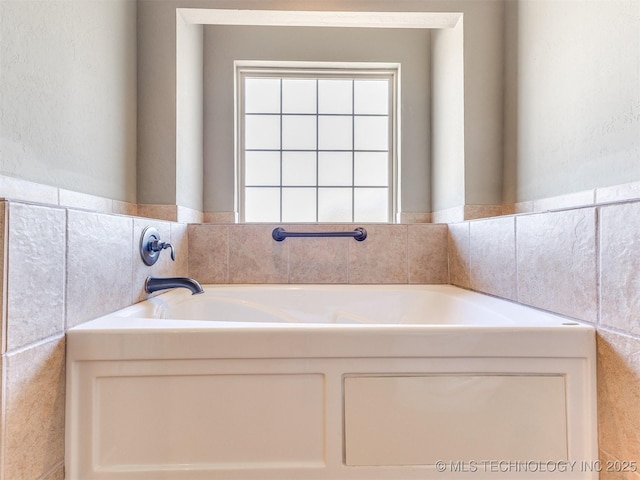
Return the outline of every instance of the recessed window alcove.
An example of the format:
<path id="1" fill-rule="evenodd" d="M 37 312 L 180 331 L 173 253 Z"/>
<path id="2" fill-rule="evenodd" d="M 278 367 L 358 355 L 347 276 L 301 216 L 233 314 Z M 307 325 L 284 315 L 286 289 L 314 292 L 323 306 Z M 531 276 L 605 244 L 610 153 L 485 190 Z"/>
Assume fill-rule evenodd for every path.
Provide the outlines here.
<path id="1" fill-rule="evenodd" d="M 203 197 L 208 194 L 207 176 L 212 172 L 203 173 L 207 168 L 204 163 L 205 123 L 203 108 L 206 85 L 204 79 L 204 27 L 209 25 L 247 27 L 317 27 L 360 29 L 430 29 L 432 41 L 424 47 L 431 61 L 429 85 L 424 86 L 430 96 L 429 131 L 423 132 L 429 148 L 425 159 L 410 154 L 400 162 L 397 185 L 400 192 L 392 217 L 396 221 L 402 221 L 402 213 L 418 211 L 410 200 L 417 190 L 430 199 L 427 212 L 465 205 L 465 166 L 464 59 L 463 14 L 459 12 L 359 12 L 248 10 L 177 8 L 176 13 L 176 150 L 175 164 L 176 204 L 207 212 L 210 208 L 203 204 Z M 412 172 L 411 163 L 421 162 L 427 174 Z M 236 192 L 233 210 L 237 220 L 238 205 Z M 234 162 L 234 158 L 225 158 L 215 161 Z M 403 104 L 412 102 L 403 94 Z M 233 122 L 232 118 L 226 118 L 222 121 Z"/>

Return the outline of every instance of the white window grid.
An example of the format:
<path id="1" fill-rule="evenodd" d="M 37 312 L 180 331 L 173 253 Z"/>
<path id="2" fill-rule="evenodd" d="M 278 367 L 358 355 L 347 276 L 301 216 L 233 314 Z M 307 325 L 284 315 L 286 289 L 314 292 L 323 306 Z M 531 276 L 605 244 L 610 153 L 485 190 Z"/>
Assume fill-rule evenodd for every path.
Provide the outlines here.
<path id="1" fill-rule="evenodd" d="M 375 221 L 384 222 L 392 222 L 396 208 L 398 162 L 396 109 L 398 92 L 398 66 L 383 68 L 364 67 L 334 68 L 309 68 L 237 66 L 236 79 L 237 156 L 237 205 L 240 221 L 245 223 L 245 189 L 270 189 L 279 191 L 279 217 L 265 221 L 287 222 L 283 212 L 283 194 L 284 190 L 307 189 L 315 189 L 315 218 L 307 221 L 314 223 L 336 223 L 361 221 L 356 214 L 356 192 L 379 190 L 386 192 L 386 217 Z M 279 110 L 272 112 L 245 112 L 244 97 L 244 84 L 246 79 L 265 78 L 274 79 L 280 81 Z M 282 82 L 290 79 L 315 79 L 316 89 L 316 107 L 314 113 L 301 113 L 283 112 Z M 384 80 L 388 82 L 388 105 L 386 115 L 378 113 L 356 113 L 354 89 L 356 80 Z M 247 183 L 245 177 L 245 160 L 247 152 L 271 152 L 279 154 L 279 181 L 268 185 Z M 280 122 L 278 146 L 273 148 L 245 148 L 246 117 L 279 116 Z M 348 80 L 352 84 L 350 113 L 321 113 L 319 107 L 319 80 Z M 283 148 L 283 120 L 290 117 L 315 117 L 315 148 Z M 296 185 L 283 183 L 283 164 L 284 156 L 289 153 L 309 153 L 315 155 L 315 184 Z M 355 168 L 357 155 L 369 153 L 387 155 L 387 185 L 376 185 L 356 184 Z M 325 154 L 351 154 L 351 185 L 320 183 L 319 156 Z M 343 118 L 351 120 L 351 148 L 320 148 L 319 135 L 320 118 Z M 387 118 L 387 131 L 386 148 L 356 149 L 356 118 Z M 348 191 L 350 195 L 350 218 L 341 220 L 321 219 L 319 195 L 331 191 Z"/>

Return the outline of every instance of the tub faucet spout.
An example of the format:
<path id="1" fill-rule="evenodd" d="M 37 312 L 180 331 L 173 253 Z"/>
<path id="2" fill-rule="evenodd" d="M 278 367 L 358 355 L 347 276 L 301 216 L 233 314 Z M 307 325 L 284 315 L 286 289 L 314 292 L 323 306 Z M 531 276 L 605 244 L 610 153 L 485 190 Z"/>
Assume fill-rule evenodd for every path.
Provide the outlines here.
<path id="1" fill-rule="evenodd" d="M 205 292 L 199 282 L 191 278 L 185 277 L 169 277 L 165 278 L 153 277 L 149 276 L 145 282 L 145 289 L 148 294 L 153 293 L 157 291 L 174 288 L 186 288 L 191 291 L 193 295 L 203 293 Z"/>

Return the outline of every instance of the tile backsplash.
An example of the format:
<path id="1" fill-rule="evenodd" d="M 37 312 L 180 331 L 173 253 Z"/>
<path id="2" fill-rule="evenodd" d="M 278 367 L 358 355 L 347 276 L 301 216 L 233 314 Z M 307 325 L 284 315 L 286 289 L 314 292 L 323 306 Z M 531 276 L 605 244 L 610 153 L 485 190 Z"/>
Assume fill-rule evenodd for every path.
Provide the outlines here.
<path id="1" fill-rule="evenodd" d="M 358 242 L 351 238 L 288 238 L 281 242 L 273 241 L 272 232 L 277 225 L 259 224 L 192 224 L 189 228 L 189 274 L 203 283 L 346 283 L 356 284 L 387 283 L 396 284 L 419 283 L 448 283 L 447 225 L 427 224 L 365 224 L 368 236 L 364 242 Z M 333 231 L 352 230 L 356 226 L 346 225 L 290 225 L 285 228 L 291 231 Z"/>
<path id="2" fill-rule="evenodd" d="M 59 201 L 49 206 L 18 201 L 0 201 L 0 236 L 4 247 L 1 251 L 3 294 L 7 308 L 1 324 L 2 422 L 0 480 L 45 480 L 62 479 L 64 474 L 65 335 L 67 329 L 142 300 L 148 296 L 143 290 L 146 276 L 191 276 L 205 283 L 448 283 L 447 225 L 420 224 L 412 225 L 366 225 L 370 237 L 362 243 L 349 238 L 288 239 L 277 243 L 270 236 L 275 225 L 188 224 L 115 214 L 101 203 L 99 212 L 64 205 Z M 168 250 L 161 254 L 158 262 L 150 268 L 139 257 L 139 239 L 144 226 L 156 227 L 163 240 L 171 242 L 176 251 L 176 262 L 171 262 Z M 288 229 L 343 229 L 352 227 L 341 225 L 330 226 L 288 225 Z M 56 198 L 72 203 L 80 197 L 58 193 Z"/>
<path id="3" fill-rule="evenodd" d="M 3 380 L 4 398 L 4 409 L 3 441 L 4 458 L 2 476 L 2 480 L 38 480 L 61 466 L 64 456 L 65 367 L 65 336 L 57 335 L 31 347 L 9 352 L 2 357 L 6 368 Z"/>
<path id="4" fill-rule="evenodd" d="M 469 243 L 467 250 L 468 259 L 463 260 L 463 264 L 468 265 L 466 275 L 467 279 L 466 286 L 479 291 L 489 291 L 498 296 L 512 300 L 516 300 L 517 295 L 516 272 L 515 217 L 497 217 L 492 220 L 472 222 L 468 225 L 469 230 L 467 239 Z M 466 255 L 459 251 L 458 256 Z"/>
<path id="5" fill-rule="evenodd" d="M 581 206 L 558 211 L 518 214 L 449 224 L 423 224 L 365 225 L 369 235 L 364 243 L 348 238 L 291 238 L 276 243 L 270 235 L 275 225 L 255 224 L 187 224 L 78 209 L 58 203 L 48 206 L 16 201 L 0 201 L 2 288 L 6 308 L 1 326 L 2 422 L 0 480 L 59 480 L 63 478 L 65 377 L 64 335 L 67 328 L 147 298 L 143 288 L 145 276 L 192 276 L 204 284 L 229 283 L 450 283 L 590 322 L 598 328 L 598 374 L 600 459 L 631 461 L 640 459 L 640 418 L 637 407 L 640 397 L 640 202 L 626 199 L 622 202 Z M 175 264 L 166 251 L 154 267 L 145 266 L 138 256 L 139 236 L 145 225 L 154 226 L 177 250 Z M 355 228 L 350 225 L 286 225 L 286 230 L 341 230 Z M 601 480 L 640 479 L 635 473 L 618 476 L 602 473 Z"/>
<path id="6" fill-rule="evenodd" d="M 596 238 L 596 209 L 592 208 L 581 209 L 520 216 L 516 218 L 517 300 L 518 302 L 595 323 L 597 319 Z"/>
<path id="7" fill-rule="evenodd" d="M 183 224 L 74 209 L 59 204 L 47 206 L 14 201 L 0 201 L 0 234 L 3 246 L 0 257 L 2 265 L 3 298 L 6 308 L 0 327 L 2 342 L 2 393 L 0 397 L 2 418 L 0 480 L 61 480 L 64 476 L 65 345 L 65 329 L 132 304 L 146 297 L 144 282 L 147 275 L 186 276 L 188 267 L 187 225 Z M 145 266 L 139 256 L 139 236 L 145 225 L 154 225 L 161 233 L 162 238 L 175 246 L 177 254 L 176 263 L 170 261 L 168 252 L 162 254 L 157 264 L 152 267 Z"/>
<path id="8" fill-rule="evenodd" d="M 66 256 L 65 233 L 65 210 L 17 203 L 8 203 L 5 207 L 7 220 L 12 227 L 7 229 L 6 248 L 6 259 L 8 272 L 6 290 L 7 319 L 6 324 L 6 351 L 15 350 L 64 331 L 65 299 L 65 274 Z"/>
<path id="9" fill-rule="evenodd" d="M 602 325 L 638 336 L 640 336 L 640 203 L 631 203 L 615 206 L 603 207 L 600 211 L 600 287 L 602 293 L 600 307 L 600 321 Z"/>
<path id="10" fill-rule="evenodd" d="M 535 213 L 463 222 L 449 225 L 449 253 L 452 284 L 516 301 L 593 324 L 597 329 L 598 406 L 600 459 L 604 461 L 638 462 L 640 458 L 640 418 L 638 407 L 640 400 L 640 201 L 626 201 L 621 203 L 595 206 L 583 206 L 564 210 Z M 640 475 L 633 472 L 603 472 L 599 475 L 602 480 L 640 480 Z"/>

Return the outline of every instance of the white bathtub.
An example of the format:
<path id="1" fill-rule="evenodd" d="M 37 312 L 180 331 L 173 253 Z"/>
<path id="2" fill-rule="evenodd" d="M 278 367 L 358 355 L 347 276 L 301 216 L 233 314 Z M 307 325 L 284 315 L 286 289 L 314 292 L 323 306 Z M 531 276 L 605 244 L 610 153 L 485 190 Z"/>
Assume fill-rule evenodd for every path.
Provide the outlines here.
<path id="1" fill-rule="evenodd" d="M 595 333 L 592 327 L 505 301 L 448 286 L 335 286 L 208 286 L 204 295 L 191 296 L 187 290 L 176 290 L 68 330 L 67 345 L 67 381 L 66 480 L 174 480 L 441 479 L 596 479 Z"/>

